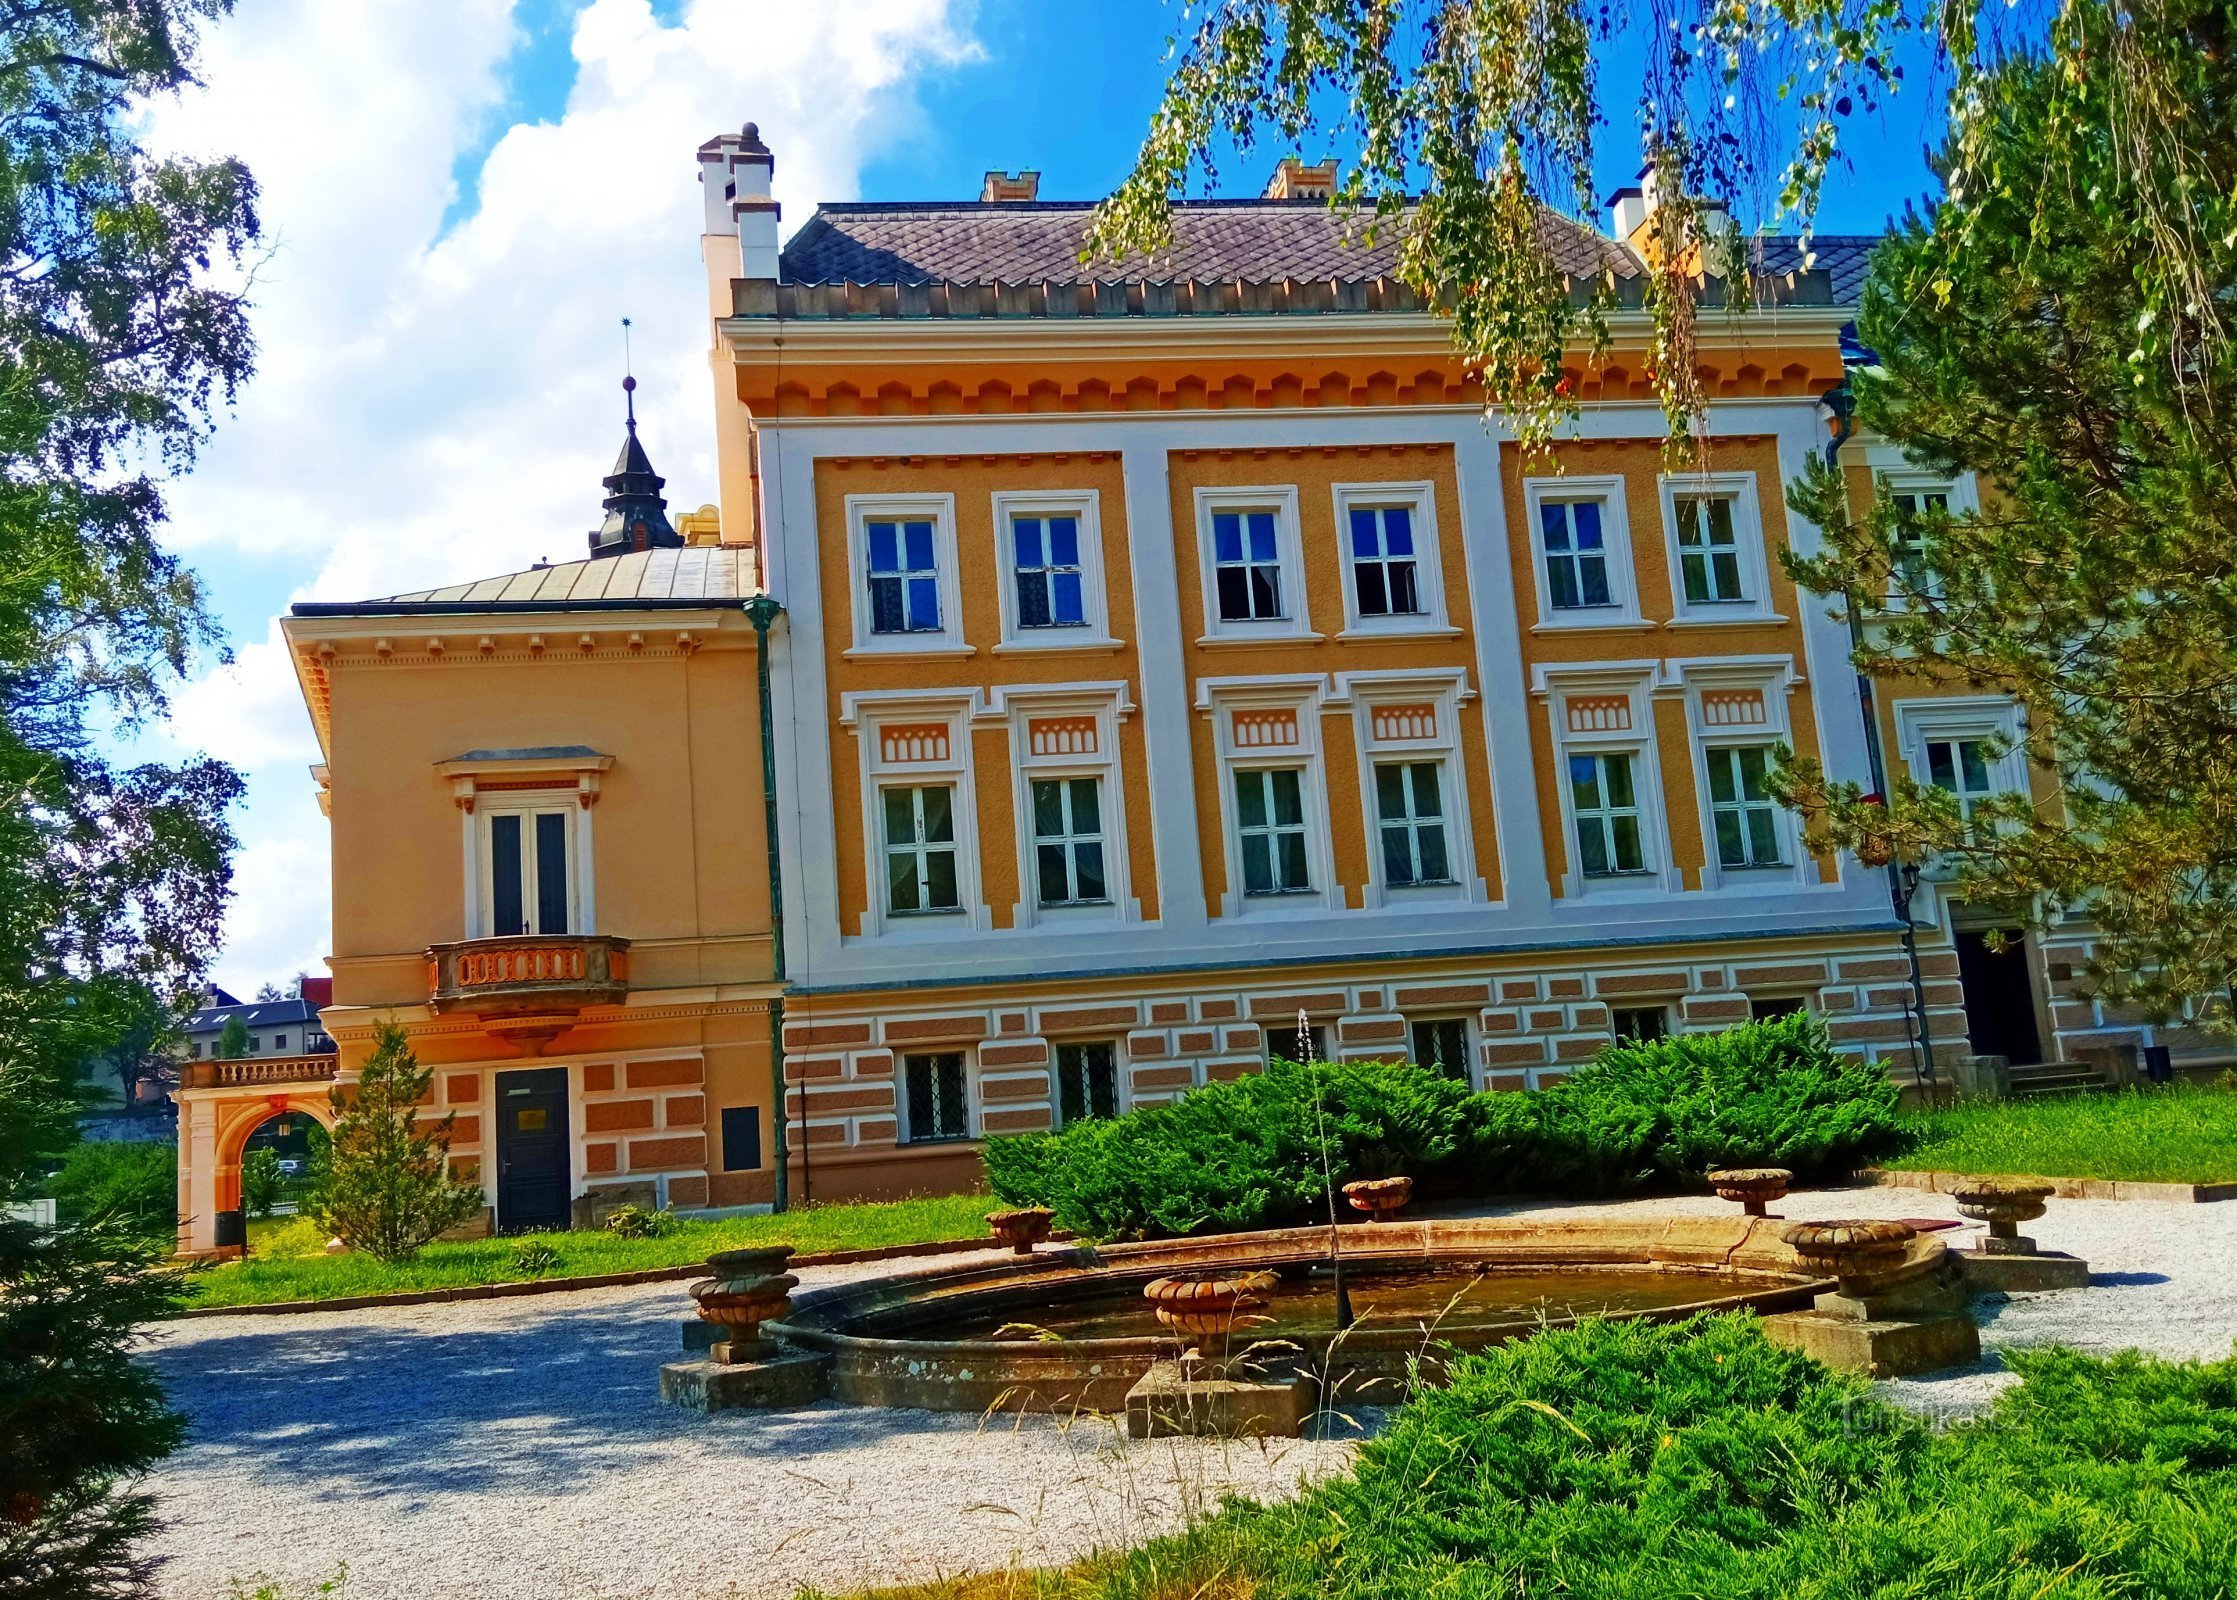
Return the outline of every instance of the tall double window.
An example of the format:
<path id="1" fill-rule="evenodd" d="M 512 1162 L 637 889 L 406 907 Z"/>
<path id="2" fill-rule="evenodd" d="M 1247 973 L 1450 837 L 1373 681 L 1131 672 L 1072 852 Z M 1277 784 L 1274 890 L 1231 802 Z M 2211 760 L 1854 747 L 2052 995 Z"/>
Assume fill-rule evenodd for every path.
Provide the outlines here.
<path id="1" fill-rule="evenodd" d="M 1928 587 L 1930 580 L 1927 558 L 1929 539 L 1926 522 L 1949 515 L 1951 494 L 1948 486 L 1919 486 L 1894 487 L 1889 493 L 1889 501 L 1899 519 L 1896 559 L 1898 574 L 1907 590 L 1922 591 Z"/>
<path id="2" fill-rule="evenodd" d="M 1604 522 L 1607 504 L 1599 498 L 1566 500 L 1543 499 L 1539 504 L 1540 536 L 1547 604 L 1557 612 L 1615 607 L 1617 601 L 1611 580 Z"/>
<path id="3" fill-rule="evenodd" d="M 1570 755 L 1568 759 L 1570 789 L 1580 871 L 1585 879 L 1603 879 L 1647 871 L 1643 850 L 1641 809 L 1634 778 L 1634 755 L 1628 751 Z"/>
<path id="4" fill-rule="evenodd" d="M 1764 745 L 1710 747 L 1705 753 L 1710 789 L 1710 809 L 1719 865 L 1734 868 L 1786 865 L 1778 803 L 1768 791 L 1767 781 L 1772 762 L 1772 747 Z"/>
<path id="5" fill-rule="evenodd" d="M 1745 603 L 1752 597 L 1747 593 L 1734 494 L 1678 494 L 1674 500 L 1683 595 L 1688 604 Z"/>
<path id="6" fill-rule="evenodd" d="M 573 819 L 570 808 L 524 810 L 500 809 L 487 812 L 487 905 L 490 933 L 497 937 L 572 933 L 571 830 Z"/>
<path id="7" fill-rule="evenodd" d="M 1361 618 L 1420 616 L 1424 611 L 1418 573 L 1413 508 L 1402 505 L 1378 506 L 1356 505 L 1349 509 L 1349 530 L 1355 610 Z"/>
<path id="8" fill-rule="evenodd" d="M 1107 903 L 1110 899 L 1106 873 L 1104 823 L 1100 780 L 1093 777 L 1032 779 L 1031 789 L 1038 900 L 1043 907 Z"/>
<path id="9" fill-rule="evenodd" d="M 1303 788 L 1304 769 L 1300 767 L 1242 768 L 1233 773 L 1237 826 L 1243 865 L 1244 894 L 1252 897 L 1308 893 L 1312 890 Z"/>
<path id="10" fill-rule="evenodd" d="M 881 790 L 886 855 L 887 911 L 897 915 L 949 912 L 958 909 L 957 848 L 953 813 L 954 791 L 951 785 L 891 786 Z"/>
<path id="11" fill-rule="evenodd" d="M 942 631 L 938 559 L 932 519 L 872 519 L 865 523 L 869 627 L 875 635 Z"/>
<path id="12" fill-rule="evenodd" d="M 1270 509 L 1216 510 L 1212 516 L 1213 572 L 1218 618 L 1223 621 L 1274 621 L 1285 617 L 1282 564 L 1276 511 Z"/>
<path id="13" fill-rule="evenodd" d="M 1976 806 L 1997 792 L 1990 741 L 1985 737 L 1932 737 L 1925 741 L 1929 781 L 1955 796 L 1962 814 L 1969 820 Z"/>
<path id="14" fill-rule="evenodd" d="M 1378 762 L 1374 770 L 1378 818 L 1385 882 L 1392 887 L 1449 883 L 1453 879 L 1443 810 L 1440 763 L 1434 761 Z"/>
<path id="15" fill-rule="evenodd" d="M 1079 516 L 1073 514 L 1018 514 L 1011 517 L 1012 575 L 1019 629 L 1085 628 L 1089 626 L 1082 559 Z"/>

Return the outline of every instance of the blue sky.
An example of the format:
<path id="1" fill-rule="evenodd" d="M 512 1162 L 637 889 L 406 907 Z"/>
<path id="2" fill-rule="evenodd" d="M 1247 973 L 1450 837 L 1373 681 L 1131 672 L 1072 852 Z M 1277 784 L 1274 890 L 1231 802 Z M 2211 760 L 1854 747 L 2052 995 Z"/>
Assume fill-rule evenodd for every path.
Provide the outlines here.
<path id="1" fill-rule="evenodd" d="M 152 752 L 207 748 L 248 773 L 236 902 L 218 978 L 235 989 L 319 965 L 330 946 L 325 831 L 305 768 L 319 757 L 273 618 L 295 599 L 365 598 L 577 557 L 619 436 L 619 318 L 634 319 L 644 436 L 679 508 L 714 498 L 695 146 L 754 118 L 778 154 L 777 190 L 792 228 L 823 199 L 975 198 L 985 170 L 1038 168 L 1045 198 L 1098 198 L 1124 175 L 1156 100 L 1176 9 L 1154 0 L 1067 6 L 1014 0 L 245 0 L 209 32 L 204 91 L 157 111 L 158 141 L 200 154 L 240 154 L 262 181 L 270 248 L 253 288 L 261 370 L 192 478 L 175 489 L 172 541 L 203 573 L 238 654 L 233 666 L 198 673 Z M 1871 231 L 1927 185 L 1921 126 L 1939 95 L 1915 64 L 1910 88 L 1889 111 L 1853 119 L 1855 166 L 1835 173 L 1819 218 L 1824 232 Z M 1630 109 L 1636 46 L 1621 40 L 1604 70 L 1603 192 L 1636 168 Z M 1231 165 L 1227 192 L 1253 191 L 1280 152 L 1266 148 Z"/>

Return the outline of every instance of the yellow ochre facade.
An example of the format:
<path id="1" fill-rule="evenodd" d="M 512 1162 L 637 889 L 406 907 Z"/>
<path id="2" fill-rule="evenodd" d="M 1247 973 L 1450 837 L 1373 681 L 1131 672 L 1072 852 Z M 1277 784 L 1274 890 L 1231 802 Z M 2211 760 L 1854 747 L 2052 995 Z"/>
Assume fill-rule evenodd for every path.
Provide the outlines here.
<path id="1" fill-rule="evenodd" d="M 501 1228 L 590 1219 L 623 1198 L 693 1210 L 770 1202 L 781 1149 L 793 1202 L 971 1185 L 982 1138 L 1156 1102 L 1300 1047 L 1338 1057 L 1409 1058 L 1491 1089 L 1543 1085 L 1623 1033 L 1715 1027 L 1799 1005 L 1820 1013 L 1838 1044 L 1920 1072 L 1913 987 L 1883 871 L 1805 851 L 1799 821 L 1763 797 L 1760 775 L 1783 743 L 1862 783 L 1872 762 L 1844 626 L 1787 580 L 1778 553 L 1816 545 L 1782 488 L 1827 447 L 1866 239 L 1760 240 L 1752 310 L 1700 325 L 1711 444 L 1696 470 L 1668 470 L 1641 312 L 1617 311 L 1613 354 L 1570 374 L 1581 415 L 1548 456 L 1523 454 L 1452 355 L 1447 327 L 1395 281 L 1391 245 L 1356 237 L 1307 169 L 1286 162 L 1266 200 L 1178 205 L 1172 251 L 1153 262 L 1081 265 L 1088 210 L 996 173 L 976 203 L 824 206 L 780 249 L 772 155 L 751 125 L 700 148 L 720 507 L 669 519 L 632 427 L 588 561 L 363 604 L 298 607 L 285 628 L 318 729 L 333 837 L 335 1005 L 324 1013 L 350 1079 L 380 1018 L 406 1025 Z M 1929 881 L 1915 903 L 1926 1024 L 1944 1074 L 1993 1049 L 2017 1065 L 2109 1059 L 2156 1036 L 2072 996 L 2079 935 L 2001 944 Z M 257 1063 L 215 1063 L 182 1095 L 182 1245 L 215 1249 L 249 1128 L 324 1091 Z M 1923 688 L 1879 702 L 1885 761 L 1959 786 L 2030 781 L 1993 767 L 2012 707 Z M 1554 219 L 1563 268 L 1636 296 L 1643 197 L 1625 195 L 1620 237 Z M 1861 437 L 1838 447 L 1859 496 L 1879 482 L 1964 506 L 1974 494 Z M 774 788 L 765 783 L 760 675 L 767 668 Z"/>

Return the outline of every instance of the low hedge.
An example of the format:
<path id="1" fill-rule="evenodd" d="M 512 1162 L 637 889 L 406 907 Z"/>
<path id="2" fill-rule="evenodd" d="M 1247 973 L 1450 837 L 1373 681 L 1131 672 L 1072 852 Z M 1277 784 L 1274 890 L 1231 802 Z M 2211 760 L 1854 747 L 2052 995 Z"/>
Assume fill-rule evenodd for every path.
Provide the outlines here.
<path id="1" fill-rule="evenodd" d="M 1837 1056 L 1814 1017 L 1796 1015 L 1711 1034 L 1615 1045 L 1545 1091 L 1483 1094 L 1408 1064 L 1271 1063 L 1267 1070 L 1115 1118 L 1080 1122 L 1062 1132 L 991 1139 L 984 1154 L 991 1187 L 1005 1203 L 1050 1205 L 1059 1225 L 1091 1238 L 1146 1237 L 1288 1225 L 1326 1215 L 1326 1182 L 1407 1173 L 1424 1198 L 1530 1193 L 1599 1196 L 1700 1186 L 1706 1170 L 1729 1165 L 1774 1163 L 1811 1179 L 1845 1174 L 1898 1144 L 1897 1091 L 1880 1067 Z"/>

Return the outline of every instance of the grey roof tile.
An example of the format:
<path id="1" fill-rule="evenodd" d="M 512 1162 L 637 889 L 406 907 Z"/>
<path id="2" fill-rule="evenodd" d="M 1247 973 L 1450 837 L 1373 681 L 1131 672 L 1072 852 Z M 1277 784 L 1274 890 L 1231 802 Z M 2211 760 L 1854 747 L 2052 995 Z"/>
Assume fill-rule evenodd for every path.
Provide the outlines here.
<path id="1" fill-rule="evenodd" d="M 300 604 L 293 609 L 298 616 L 374 614 L 401 609 L 487 605 L 511 608 L 561 607 L 586 603 L 611 607 L 637 602 L 730 604 L 755 592 L 747 551 L 737 547 L 701 546 L 639 552 L 540 567 L 472 582 L 357 602 Z"/>

